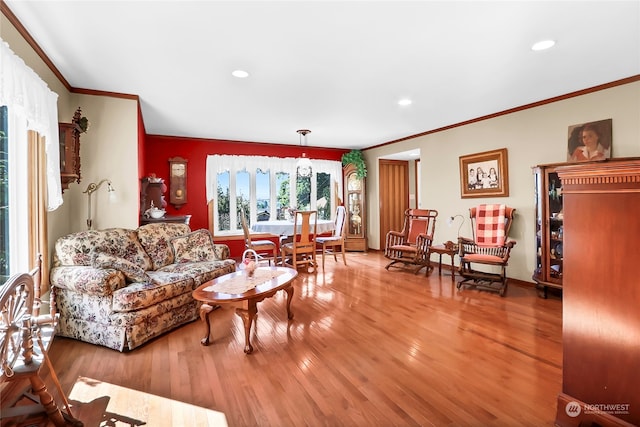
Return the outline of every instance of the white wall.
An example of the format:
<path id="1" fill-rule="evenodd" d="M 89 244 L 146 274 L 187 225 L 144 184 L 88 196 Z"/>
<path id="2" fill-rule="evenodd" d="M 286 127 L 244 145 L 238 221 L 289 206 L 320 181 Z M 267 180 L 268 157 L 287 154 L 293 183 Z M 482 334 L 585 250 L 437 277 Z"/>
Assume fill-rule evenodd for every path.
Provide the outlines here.
<path id="1" fill-rule="evenodd" d="M 420 163 L 422 179 L 420 197 L 422 208 L 436 209 L 439 213 L 434 240 L 437 244 L 457 239 L 457 226 L 448 227 L 446 218 L 460 213 L 467 218 L 460 234 L 470 237 L 471 230 L 468 219 L 468 208 L 481 203 L 504 203 L 517 209 L 511 235 L 517 242 L 512 254 L 507 272 L 510 277 L 530 282 L 535 265 L 534 186 L 532 167 L 538 164 L 566 162 L 568 126 L 603 119 L 613 119 L 612 157 L 629 157 L 640 156 L 640 81 L 479 122 L 364 151 L 368 169 L 367 184 L 368 192 L 368 234 L 369 246 L 374 249 L 384 249 L 379 234 L 379 210 L 378 159 L 382 156 L 417 148 L 421 150 Z M 508 148 L 509 197 L 462 199 L 460 195 L 459 156 L 501 148 Z"/>

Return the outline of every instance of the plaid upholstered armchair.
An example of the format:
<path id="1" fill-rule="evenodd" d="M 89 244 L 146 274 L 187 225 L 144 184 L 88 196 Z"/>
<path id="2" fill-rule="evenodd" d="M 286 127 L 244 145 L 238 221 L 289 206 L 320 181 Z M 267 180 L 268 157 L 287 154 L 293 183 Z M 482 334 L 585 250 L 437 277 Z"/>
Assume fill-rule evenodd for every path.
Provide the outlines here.
<path id="1" fill-rule="evenodd" d="M 464 279 L 456 284 L 458 289 L 465 285 L 474 286 L 481 289 L 497 292 L 502 296 L 506 294 L 507 282 L 506 270 L 511 250 L 516 242 L 507 238 L 515 213 L 515 209 L 501 204 L 484 204 L 470 209 L 470 215 L 473 235 L 473 239 L 459 237 L 458 244 L 460 260 L 459 273 Z"/>

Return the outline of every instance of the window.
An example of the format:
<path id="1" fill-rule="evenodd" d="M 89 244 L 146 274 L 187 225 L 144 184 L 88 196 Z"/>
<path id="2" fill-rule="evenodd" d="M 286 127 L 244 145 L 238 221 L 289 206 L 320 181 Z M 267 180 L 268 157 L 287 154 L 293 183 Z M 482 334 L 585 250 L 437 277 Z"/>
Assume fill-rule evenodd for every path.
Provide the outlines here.
<path id="1" fill-rule="evenodd" d="M 340 195 L 337 189 L 342 187 L 342 166 L 340 161 L 313 160 L 313 174 L 309 177 L 299 177 L 295 171 L 296 159 L 255 156 L 235 156 L 213 155 L 207 158 L 207 199 L 212 205 L 212 221 L 211 228 L 214 235 L 237 234 L 242 233 L 240 216 L 243 209 L 249 226 L 257 221 L 278 220 L 286 220 L 289 216 L 289 208 L 318 210 L 318 219 L 331 219 L 336 202 Z"/>
<path id="2" fill-rule="evenodd" d="M 316 194 L 317 197 L 316 202 L 316 208 L 318 212 L 318 219 L 331 219 L 332 213 L 335 210 L 332 205 L 331 188 L 331 176 L 326 173 L 317 173 L 316 178 L 317 183 L 316 186 L 317 189 Z"/>
<path id="3" fill-rule="evenodd" d="M 41 272 L 43 292 L 47 291 L 48 279 L 48 266 L 46 216 L 47 209 L 53 210 L 62 204 L 62 198 L 59 165 L 59 148 L 57 97 L 25 62 L 12 52 L 8 45 L 0 40 L 0 61 L 3 65 L 3 70 L 12 78 L 3 80 L 3 86 L 0 92 L 0 188 L 0 249 L 0 274 L 3 283 L 9 275 L 29 272 L 36 264 L 36 254 L 41 255 L 43 263 Z"/>

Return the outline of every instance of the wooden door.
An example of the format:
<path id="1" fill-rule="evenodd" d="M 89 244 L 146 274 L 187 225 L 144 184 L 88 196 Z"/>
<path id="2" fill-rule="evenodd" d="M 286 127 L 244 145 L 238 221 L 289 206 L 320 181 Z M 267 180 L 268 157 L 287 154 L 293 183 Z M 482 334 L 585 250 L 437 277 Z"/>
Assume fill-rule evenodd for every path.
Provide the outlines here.
<path id="1" fill-rule="evenodd" d="M 407 161 L 387 160 L 381 159 L 379 162 L 380 216 L 380 249 L 384 250 L 387 231 L 391 230 L 400 231 L 403 226 L 405 210 L 409 208 L 409 169 Z"/>

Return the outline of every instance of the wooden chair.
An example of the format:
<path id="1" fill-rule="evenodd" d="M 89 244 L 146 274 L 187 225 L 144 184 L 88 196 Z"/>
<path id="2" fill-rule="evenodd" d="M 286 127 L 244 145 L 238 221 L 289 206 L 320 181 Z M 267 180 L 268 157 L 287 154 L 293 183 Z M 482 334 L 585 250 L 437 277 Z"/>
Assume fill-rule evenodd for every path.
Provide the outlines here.
<path id="1" fill-rule="evenodd" d="M 84 423 L 72 417 L 68 401 L 46 352 L 55 332 L 57 317 L 52 307 L 51 313 L 40 315 L 40 275 L 41 261 L 39 257 L 37 267 L 31 272 L 12 276 L 0 289 L 0 380 L 3 384 L 2 407 L 0 414 L 0 425 L 25 422 L 30 425 L 30 417 L 41 413 L 45 414 L 55 426 L 82 426 Z M 64 403 L 65 413 L 57 404 L 39 373 L 43 362 L 47 364 L 50 375 Z M 3 389 L 7 382 L 17 386 L 11 389 Z M 21 383 L 28 381 L 31 389 L 21 387 Z M 31 405 L 24 405 L 24 400 L 31 401 Z M 38 347 L 34 346 L 34 341 L 38 342 Z"/>
<path id="2" fill-rule="evenodd" d="M 306 265 L 309 272 L 317 272 L 316 251 L 317 217 L 317 211 L 300 211 L 296 210 L 294 213 L 293 236 L 293 242 L 285 243 L 281 246 L 281 251 L 282 265 L 291 267 L 296 269 L 302 265 Z"/>
<path id="3" fill-rule="evenodd" d="M 267 259 L 270 266 L 272 258 L 275 266 L 277 263 L 277 246 L 275 242 L 266 239 L 258 240 L 254 240 L 251 238 L 250 231 L 247 225 L 244 211 L 241 212 L 241 224 L 244 232 L 245 248 L 255 251 L 258 255 L 260 259 Z M 265 253 L 271 253 L 266 258 L 264 255 Z"/>
<path id="4" fill-rule="evenodd" d="M 384 268 L 388 269 L 396 264 L 401 263 L 405 266 L 413 265 L 417 267 L 414 274 L 417 274 L 421 269 L 426 268 L 425 277 L 433 268 L 430 261 L 430 248 L 433 241 L 436 219 L 438 211 L 429 209 L 407 209 L 405 212 L 405 218 L 402 231 L 391 231 L 387 232 L 384 256 L 392 261 Z"/>
<path id="5" fill-rule="evenodd" d="M 484 204 L 470 209 L 470 215 L 472 227 L 473 239 L 458 237 L 458 248 L 460 260 L 459 273 L 464 279 L 456 284 L 458 290 L 464 285 L 474 286 L 479 289 L 497 292 L 502 296 L 506 294 L 507 282 L 506 269 L 511 250 L 516 242 L 507 238 L 515 213 L 515 209 L 504 205 L 496 204 Z M 477 270 L 481 266 L 485 266 L 484 270 Z"/>
<path id="6" fill-rule="evenodd" d="M 347 265 L 346 261 L 345 248 L 346 226 L 345 228 L 346 216 L 346 210 L 344 206 L 338 206 L 336 213 L 335 226 L 332 235 L 327 237 L 323 237 L 321 236 L 316 238 L 316 243 L 321 247 L 322 255 L 322 266 L 324 271 L 325 261 L 325 254 L 333 254 L 335 260 L 337 263 L 336 248 L 340 247 L 344 264 Z"/>

